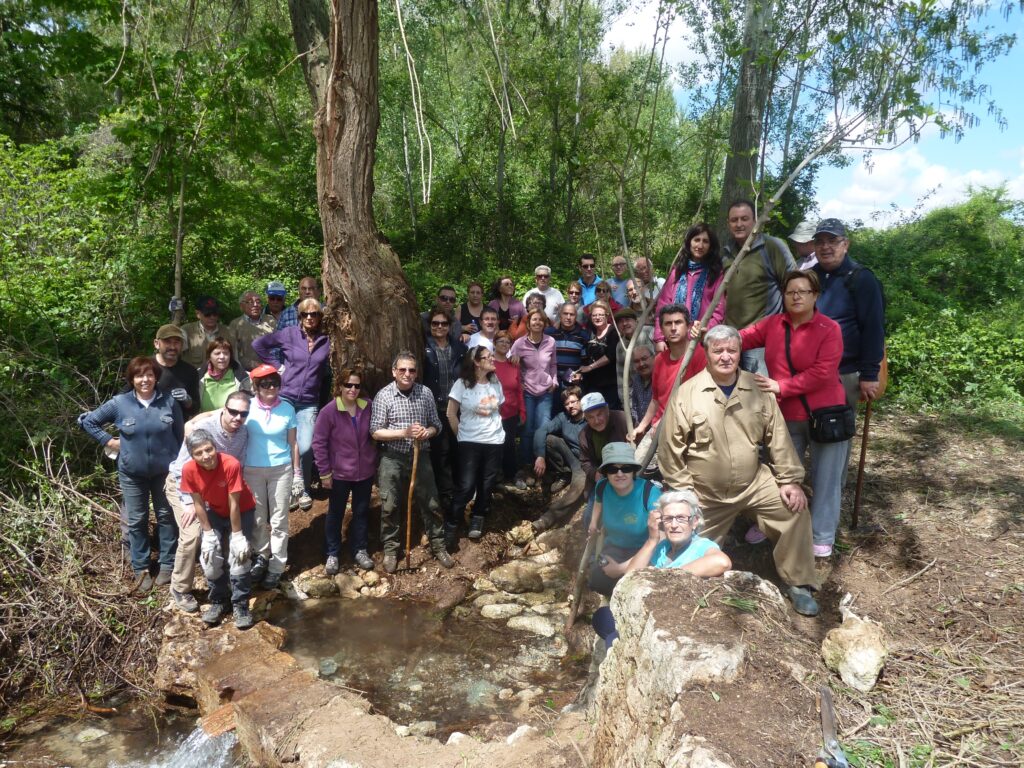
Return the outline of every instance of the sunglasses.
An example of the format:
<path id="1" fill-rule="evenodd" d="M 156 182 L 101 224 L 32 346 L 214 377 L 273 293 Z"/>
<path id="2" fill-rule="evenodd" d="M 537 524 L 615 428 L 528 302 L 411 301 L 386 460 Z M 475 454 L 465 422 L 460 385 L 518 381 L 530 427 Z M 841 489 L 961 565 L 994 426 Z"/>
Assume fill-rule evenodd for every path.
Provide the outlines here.
<path id="1" fill-rule="evenodd" d="M 446 327 L 451 324 L 447 321 L 431 321 L 431 327 Z"/>
<path id="2" fill-rule="evenodd" d="M 347 389 L 351 389 L 360 390 L 361 388 L 361 383 L 351 383 L 347 382 L 343 384 L 343 388 Z"/>
<path id="3" fill-rule="evenodd" d="M 280 388 L 281 384 L 279 381 L 259 381 L 256 386 L 260 389 L 265 389 Z"/>
<path id="4" fill-rule="evenodd" d="M 634 465 L 608 465 L 605 470 L 605 474 L 610 475 L 619 473 L 626 474 L 634 472 L 636 468 Z"/>
<path id="5" fill-rule="evenodd" d="M 593 264 L 585 264 L 580 266 L 580 268 L 584 270 L 591 270 L 595 269 L 595 265 Z"/>
<path id="6" fill-rule="evenodd" d="M 611 290 L 607 288 L 597 288 L 596 291 L 598 293 L 611 293 Z"/>
<path id="7" fill-rule="evenodd" d="M 550 279 L 550 275 L 548 274 L 540 274 L 535 276 L 536 279 L 541 279 L 546 280 Z"/>
<path id="8" fill-rule="evenodd" d="M 240 410 L 234 409 L 230 407 L 225 406 L 225 409 L 232 417 L 241 418 L 248 416 L 250 410 Z"/>
<path id="9" fill-rule="evenodd" d="M 317 318 L 321 317 L 321 312 L 300 312 L 298 316 L 302 319 L 313 318 Z"/>
<path id="10" fill-rule="evenodd" d="M 457 300 L 457 296 L 440 296 L 438 300 L 448 303 L 453 303 Z"/>
<path id="11" fill-rule="evenodd" d="M 404 374 L 415 374 L 417 370 L 414 366 L 413 368 L 398 368 L 394 369 L 399 373 Z"/>

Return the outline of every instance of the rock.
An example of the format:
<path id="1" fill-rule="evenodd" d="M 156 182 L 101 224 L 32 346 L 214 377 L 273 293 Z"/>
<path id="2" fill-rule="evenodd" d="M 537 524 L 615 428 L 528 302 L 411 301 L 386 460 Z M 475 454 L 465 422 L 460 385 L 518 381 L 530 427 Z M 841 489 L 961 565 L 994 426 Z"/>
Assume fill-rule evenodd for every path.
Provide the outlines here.
<path id="1" fill-rule="evenodd" d="M 462 603 L 468 592 L 469 587 L 465 582 L 459 581 L 451 582 L 444 586 L 436 597 L 436 608 L 439 613 L 446 614 L 456 606 Z"/>
<path id="2" fill-rule="evenodd" d="M 544 603 L 531 606 L 531 611 L 540 615 L 550 616 L 555 616 L 560 614 L 564 615 L 568 615 L 568 606 L 564 603 Z"/>
<path id="3" fill-rule="evenodd" d="M 364 580 L 354 573 L 348 572 L 341 572 L 334 576 L 333 581 L 337 590 L 343 598 L 356 598 L 360 595 L 360 590 L 364 585 Z"/>
<path id="4" fill-rule="evenodd" d="M 535 540 L 537 544 L 550 549 L 557 549 L 564 550 L 566 542 L 570 534 L 569 528 L 565 527 L 551 528 L 537 536 Z"/>
<path id="5" fill-rule="evenodd" d="M 396 734 L 400 737 L 404 738 L 411 735 L 411 730 L 409 726 L 403 725 L 396 725 L 394 729 Z"/>
<path id="6" fill-rule="evenodd" d="M 504 688 L 499 691 L 498 695 L 498 699 L 502 701 L 506 701 L 511 699 L 514 695 L 514 691 L 510 688 Z"/>
<path id="7" fill-rule="evenodd" d="M 537 729 L 528 725 L 521 725 L 510 735 L 506 739 L 506 743 L 510 745 L 515 744 L 524 739 L 529 738 L 539 733 Z"/>
<path id="8" fill-rule="evenodd" d="M 515 599 L 515 596 L 501 592 L 486 592 L 478 596 L 473 601 L 473 605 L 481 608 L 485 606 L 508 602 Z"/>
<path id="9" fill-rule="evenodd" d="M 457 745 L 471 739 L 467 734 L 457 731 L 451 733 L 446 743 L 446 746 L 450 746 Z"/>
<path id="10" fill-rule="evenodd" d="M 513 617 L 507 622 L 507 626 L 511 629 L 523 630 L 538 635 L 545 637 L 550 637 L 554 636 L 556 630 L 552 623 L 543 616 L 535 615 L 522 615 Z"/>
<path id="11" fill-rule="evenodd" d="M 515 602 L 528 606 L 532 606 L 555 603 L 559 598 L 553 590 L 546 590 L 538 592 L 530 592 L 517 595 L 511 596 Z"/>
<path id="12" fill-rule="evenodd" d="M 843 624 L 829 631 L 822 643 L 821 652 L 827 666 L 839 674 L 843 682 L 861 692 L 869 692 L 876 683 L 888 652 L 882 627 L 873 621 L 859 617 L 848 608 L 853 598 L 848 594 L 840 601 L 840 610 L 843 616 Z"/>
<path id="13" fill-rule="evenodd" d="M 539 571 L 543 584 L 543 590 L 554 590 L 563 594 L 568 590 L 571 581 L 571 577 L 568 571 L 560 564 L 543 565 Z M 533 591 L 542 591 L 540 590 L 530 590 Z"/>
<path id="14" fill-rule="evenodd" d="M 509 542 L 515 545 L 522 546 L 531 541 L 534 537 L 533 527 L 529 521 L 524 521 L 507 532 L 506 537 Z"/>
<path id="15" fill-rule="evenodd" d="M 719 760 L 711 749 L 707 748 L 705 739 L 688 735 L 684 737 L 678 751 L 673 756 L 669 764 L 683 768 L 732 768 L 731 764 Z"/>
<path id="16" fill-rule="evenodd" d="M 249 605 L 250 610 L 255 620 L 260 621 L 266 619 L 269 615 L 274 600 L 281 595 L 276 589 L 271 591 L 263 591 L 250 598 Z"/>
<path id="17" fill-rule="evenodd" d="M 724 575 L 723 580 L 742 596 L 747 596 L 766 601 L 767 603 L 786 612 L 786 601 L 777 587 L 772 583 L 746 571 L 729 571 Z"/>
<path id="18" fill-rule="evenodd" d="M 308 595 L 302 590 L 296 587 L 293 581 L 282 581 L 277 589 L 289 599 L 292 600 L 304 600 L 308 599 Z"/>
<path id="19" fill-rule="evenodd" d="M 560 550 L 556 549 L 551 549 L 545 552 L 528 557 L 529 562 L 535 563 L 541 565 L 546 565 L 561 564 L 562 555 Z"/>
<path id="20" fill-rule="evenodd" d="M 321 659 L 318 665 L 318 672 L 321 677 L 328 677 L 336 673 L 338 668 L 338 662 L 333 658 L 330 657 Z"/>
<path id="21" fill-rule="evenodd" d="M 512 593 L 539 592 L 544 591 L 545 583 L 538 566 L 522 561 L 512 561 L 490 571 L 489 578 L 496 588 Z"/>
<path id="22" fill-rule="evenodd" d="M 390 583 L 383 580 L 375 586 L 369 588 L 369 596 L 377 598 L 383 597 L 390 591 Z"/>
<path id="23" fill-rule="evenodd" d="M 524 702 L 531 702 L 544 694 L 543 690 L 539 688 L 526 688 L 514 694 L 514 698 Z"/>
<path id="24" fill-rule="evenodd" d="M 483 577 L 479 577 L 472 583 L 472 588 L 477 591 L 493 591 L 497 589 L 494 583 L 489 579 Z"/>
<path id="25" fill-rule="evenodd" d="M 76 735 L 75 740 L 80 743 L 89 743 L 100 739 L 108 735 L 108 731 L 93 727 L 87 727 L 81 731 Z"/>
<path id="26" fill-rule="evenodd" d="M 371 587 L 377 585 L 381 580 L 380 575 L 375 571 L 366 571 L 361 574 L 361 579 L 365 585 Z"/>
<path id="27" fill-rule="evenodd" d="M 305 592 L 310 598 L 320 598 L 331 597 L 338 593 L 338 588 L 332 579 L 325 577 L 320 577 L 311 579 L 301 584 L 301 590 Z"/>
<path id="28" fill-rule="evenodd" d="M 810 671 L 801 664 L 783 659 L 779 661 L 783 667 L 789 671 L 791 677 L 798 683 L 803 684 L 810 674 Z"/>
<path id="29" fill-rule="evenodd" d="M 549 551 L 549 547 L 534 540 L 529 542 L 523 547 L 522 554 L 526 557 L 534 557 L 545 553 Z"/>
<path id="30" fill-rule="evenodd" d="M 437 731 L 437 723 L 434 721 L 420 721 L 409 725 L 409 733 L 414 736 L 431 736 Z"/>
<path id="31" fill-rule="evenodd" d="M 516 604 L 492 604 L 481 607 L 481 614 L 484 618 L 491 619 L 507 619 L 521 614 L 524 610 L 523 606 Z"/>

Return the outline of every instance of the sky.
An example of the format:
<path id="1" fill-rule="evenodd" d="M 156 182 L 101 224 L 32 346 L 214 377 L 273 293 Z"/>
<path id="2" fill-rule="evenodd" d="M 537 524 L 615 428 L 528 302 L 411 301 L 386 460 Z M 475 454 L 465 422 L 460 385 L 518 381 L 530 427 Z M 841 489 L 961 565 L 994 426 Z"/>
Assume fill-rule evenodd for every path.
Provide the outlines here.
<path id="1" fill-rule="evenodd" d="M 822 168 L 817 179 L 817 203 L 821 217 L 836 217 L 850 222 L 858 220 L 870 226 L 885 227 L 899 218 L 899 214 L 918 207 L 924 211 L 965 200 L 968 187 L 1005 185 L 1013 198 L 1024 199 L 1024 101 L 1019 97 L 1020 82 L 1024 68 L 1024 18 L 1017 12 L 1007 21 L 993 15 L 989 23 L 998 29 L 1017 33 L 1018 42 L 1008 55 L 983 67 L 980 80 L 991 87 L 991 95 L 1001 110 L 1007 125 L 1001 129 L 995 117 L 987 114 L 985 104 L 974 104 L 970 109 L 981 121 L 957 142 L 952 136 L 941 137 L 936 129 L 927 128 L 918 142 L 891 149 L 873 151 L 868 164 L 862 151 L 847 152 L 853 162 L 845 168 Z M 617 20 L 605 37 L 605 47 L 650 48 L 656 15 L 656 2 L 652 2 Z M 682 62 L 691 57 L 682 24 L 677 21 L 670 30 L 665 64 Z"/>

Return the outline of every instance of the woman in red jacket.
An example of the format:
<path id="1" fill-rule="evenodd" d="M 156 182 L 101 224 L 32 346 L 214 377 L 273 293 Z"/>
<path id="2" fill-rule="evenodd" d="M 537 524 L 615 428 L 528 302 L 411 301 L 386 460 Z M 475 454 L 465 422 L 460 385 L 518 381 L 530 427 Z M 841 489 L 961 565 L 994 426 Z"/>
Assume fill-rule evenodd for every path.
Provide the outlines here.
<path id="1" fill-rule="evenodd" d="M 525 423 L 526 412 L 520 376 L 519 366 L 508 361 L 508 356 L 513 340 L 508 331 L 498 331 L 495 336 L 494 342 L 495 372 L 502 386 L 504 398 L 500 411 L 505 438 L 502 456 L 502 472 L 505 482 L 512 482 L 517 472 L 516 440 L 520 427 Z"/>
<path id="2" fill-rule="evenodd" d="M 370 437 L 371 399 L 360 397 L 362 376 L 360 370 L 348 368 L 342 370 L 337 389 L 340 393 L 319 412 L 314 429 L 312 448 L 322 487 L 330 491 L 329 506 L 325 524 L 326 546 L 326 570 L 329 576 L 340 571 L 341 527 L 350 492 L 352 497 L 352 517 L 349 528 L 348 540 L 356 565 L 365 570 L 373 570 L 374 564 L 368 553 L 368 527 L 371 490 L 378 463 L 377 445 Z"/>
<path id="3" fill-rule="evenodd" d="M 764 318 L 740 332 L 744 350 L 763 347 L 770 377 L 755 375 L 759 389 L 776 394 L 791 437 L 798 454 L 803 458 L 809 447 L 810 459 L 810 483 L 813 489 L 811 505 L 814 551 L 816 557 L 827 557 L 831 555 L 840 512 L 841 482 L 847 455 L 847 441 L 835 443 L 820 443 L 810 439 L 809 411 L 846 404 L 845 394 L 838 371 L 843 349 L 842 333 L 837 323 L 816 310 L 816 302 L 820 292 L 820 283 L 815 272 L 793 270 L 783 278 L 784 312 Z M 764 537 L 751 534 L 757 528 L 751 528 L 746 540 L 754 544 Z"/>

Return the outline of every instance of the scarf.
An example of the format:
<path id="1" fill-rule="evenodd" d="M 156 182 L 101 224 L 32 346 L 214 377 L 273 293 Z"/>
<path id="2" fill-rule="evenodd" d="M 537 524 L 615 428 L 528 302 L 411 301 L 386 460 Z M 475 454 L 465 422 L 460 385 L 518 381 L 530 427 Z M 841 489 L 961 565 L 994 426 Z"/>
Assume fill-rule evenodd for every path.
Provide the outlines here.
<path id="1" fill-rule="evenodd" d="M 273 409 L 277 407 L 281 402 L 281 398 L 278 395 L 273 402 L 268 405 L 263 403 L 263 402 L 258 396 L 253 400 L 258 408 L 266 412 L 266 417 L 265 421 L 269 423 Z"/>
<path id="2" fill-rule="evenodd" d="M 223 371 L 218 373 L 214 368 L 211 363 L 208 362 L 207 371 L 207 376 L 211 379 L 215 381 L 220 381 L 230 369 L 230 366 Z"/>
<path id="3" fill-rule="evenodd" d="M 703 292 L 706 282 L 708 270 L 706 263 L 689 260 L 686 271 L 680 274 L 676 289 L 675 302 L 687 306 L 687 292 L 688 276 L 690 272 L 698 271 L 689 307 L 691 322 L 696 322 L 700 316 Z"/>

